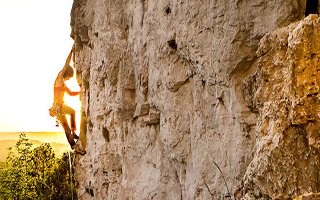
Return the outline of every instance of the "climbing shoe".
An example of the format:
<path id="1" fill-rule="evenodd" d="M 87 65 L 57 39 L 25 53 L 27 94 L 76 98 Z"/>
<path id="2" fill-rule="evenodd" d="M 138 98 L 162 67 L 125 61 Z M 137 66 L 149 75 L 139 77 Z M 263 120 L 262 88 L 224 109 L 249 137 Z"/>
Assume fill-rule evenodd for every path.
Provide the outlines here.
<path id="1" fill-rule="evenodd" d="M 75 153 L 83 155 L 86 154 L 86 151 L 83 149 L 77 144 L 76 144 L 72 146 L 72 150 L 73 149 Z"/>

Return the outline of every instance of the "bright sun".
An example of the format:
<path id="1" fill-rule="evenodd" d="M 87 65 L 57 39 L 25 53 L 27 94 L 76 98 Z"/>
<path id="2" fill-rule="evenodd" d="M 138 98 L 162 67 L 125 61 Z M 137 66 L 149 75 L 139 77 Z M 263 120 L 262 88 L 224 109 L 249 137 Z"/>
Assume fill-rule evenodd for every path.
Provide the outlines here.
<path id="1" fill-rule="evenodd" d="M 50 116 L 48 109 L 52 106 L 53 100 L 53 87 L 56 76 L 63 67 L 74 41 L 70 38 L 71 29 L 70 24 L 70 13 L 72 8 L 73 0 L 60 0 L 54 1 L 32 0 L 27 1 L 23 0 L 5 1 L 0 1 L 0 21 L 2 26 L 7 31 L 0 31 L 0 38 L 3 38 L 0 46 L 1 64 L 0 83 L 1 87 L 0 110 L 0 132 L 64 132 L 62 127 L 55 127 L 55 119 Z M 80 103 L 79 96 L 69 97 L 66 93 L 65 100 L 66 104 L 75 109 L 76 113 L 77 126 L 79 132 L 80 114 Z M 72 91 L 78 91 L 79 87 L 75 78 L 66 83 Z"/>

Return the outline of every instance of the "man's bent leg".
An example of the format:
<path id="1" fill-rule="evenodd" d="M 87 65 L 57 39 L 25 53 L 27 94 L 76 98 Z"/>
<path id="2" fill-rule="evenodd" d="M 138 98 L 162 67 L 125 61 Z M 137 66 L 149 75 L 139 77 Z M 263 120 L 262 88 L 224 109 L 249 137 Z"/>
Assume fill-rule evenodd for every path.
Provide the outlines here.
<path id="1" fill-rule="evenodd" d="M 71 133 L 71 131 L 69 126 L 65 115 L 63 115 L 58 118 L 65 131 L 66 136 L 71 147 L 74 151 L 74 152 L 82 155 L 86 154 L 86 151 L 79 146 L 79 145 L 75 143 L 74 138 Z"/>
<path id="2" fill-rule="evenodd" d="M 70 107 L 66 105 L 63 105 L 62 110 L 63 114 L 67 114 L 70 115 L 71 119 L 70 117 L 71 130 L 76 130 L 76 124 L 75 113 L 74 109 L 73 109 Z"/>
<path id="3" fill-rule="evenodd" d="M 71 116 L 70 120 L 71 124 L 71 131 L 74 138 L 75 139 L 79 139 L 79 136 L 75 133 L 76 129 L 75 113 L 74 111 L 69 115 Z"/>
<path id="4" fill-rule="evenodd" d="M 65 115 L 63 115 L 56 118 L 60 121 L 60 123 L 62 126 L 64 130 L 68 141 L 71 147 L 72 147 L 76 144 L 73 137 L 71 133 L 70 126 L 69 128 L 68 122 Z"/>
<path id="5" fill-rule="evenodd" d="M 79 137 L 77 136 L 75 132 L 76 128 L 76 121 L 74 108 L 73 110 L 71 107 L 64 105 L 62 109 L 63 109 L 63 113 L 65 114 L 69 114 L 70 116 L 71 131 L 74 138 L 75 139 L 79 139 Z"/>

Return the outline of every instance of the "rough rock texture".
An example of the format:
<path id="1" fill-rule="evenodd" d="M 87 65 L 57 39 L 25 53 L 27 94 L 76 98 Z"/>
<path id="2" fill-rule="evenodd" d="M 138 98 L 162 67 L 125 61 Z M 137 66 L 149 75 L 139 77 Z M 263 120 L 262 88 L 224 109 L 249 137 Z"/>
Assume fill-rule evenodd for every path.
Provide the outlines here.
<path id="1" fill-rule="evenodd" d="M 76 176 L 79 199 L 218 199 L 241 198 L 248 199 L 277 197 L 318 190 L 317 152 L 318 142 L 318 98 L 317 67 L 313 64 L 318 62 L 317 41 L 318 20 L 309 18 L 302 22 L 306 2 L 302 0 L 254 1 L 231 0 L 227 1 L 209 0 L 200 1 L 138 0 L 123 1 L 99 0 L 74 0 L 71 16 L 72 36 L 76 41 L 77 77 L 82 89 L 82 103 L 83 107 L 80 140 L 88 154 L 76 158 Z"/>
<path id="2" fill-rule="evenodd" d="M 281 198 L 287 198 L 304 193 L 320 191 L 319 177 L 320 157 L 319 151 L 320 145 L 320 121 L 319 108 L 320 96 L 319 92 L 320 80 L 320 23 L 317 15 L 311 15 L 301 21 L 266 34 L 262 39 L 257 53 L 258 61 L 258 69 L 256 74 L 246 79 L 245 93 L 254 95 L 248 95 L 247 101 L 248 105 L 259 112 L 257 127 L 257 138 L 254 157 L 247 170 L 244 180 L 244 192 L 247 198 L 255 199 L 264 197 Z"/>
<path id="3" fill-rule="evenodd" d="M 307 193 L 309 194 L 302 195 L 296 198 L 293 199 L 295 200 L 320 200 L 320 193 Z"/>

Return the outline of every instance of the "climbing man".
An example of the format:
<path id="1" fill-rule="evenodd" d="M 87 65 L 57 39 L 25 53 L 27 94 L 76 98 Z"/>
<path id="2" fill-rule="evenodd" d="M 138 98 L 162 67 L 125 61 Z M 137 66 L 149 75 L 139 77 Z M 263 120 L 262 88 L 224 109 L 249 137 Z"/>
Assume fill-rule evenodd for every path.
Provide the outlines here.
<path id="1" fill-rule="evenodd" d="M 55 80 L 54 85 L 54 99 L 53 106 L 49 110 L 50 114 L 53 118 L 55 115 L 62 126 L 65 132 L 68 141 L 72 149 L 77 153 L 83 155 L 87 152 L 77 144 L 76 144 L 75 140 L 79 139 L 78 135 L 75 133 L 76 129 L 75 112 L 72 108 L 64 104 L 64 94 L 67 93 L 71 96 L 75 96 L 80 94 L 80 91 L 74 92 L 69 89 L 66 85 L 64 81 L 68 80 L 73 77 L 74 73 L 73 68 L 69 65 L 72 57 L 72 53 L 75 58 L 74 51 L 74 45 L 67 58 L 64 66 L 62 70 L 58 74 Z M 67 120 L 66 115 L 70 115 L 71 130 Z"/>

